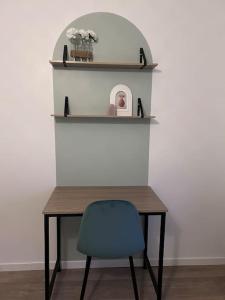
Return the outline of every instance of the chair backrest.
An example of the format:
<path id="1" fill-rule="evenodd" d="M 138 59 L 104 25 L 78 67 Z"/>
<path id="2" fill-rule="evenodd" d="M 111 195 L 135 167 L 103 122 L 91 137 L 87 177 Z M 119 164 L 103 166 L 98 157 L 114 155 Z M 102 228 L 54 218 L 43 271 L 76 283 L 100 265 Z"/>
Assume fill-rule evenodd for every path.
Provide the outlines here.
<path id="1" fill-rule="evenodd" d="M 142 251 L 144 248 L 144 243 L 143 234 L 140 222 L 140 217 L 134 205 L 127 201 L 123 200 L 105 200 L 101 201 L 97 201 L 90 204 L 86 209 L 81 222 L 78 243 L 78 250 L 82 253 L 91 256 L 103 258 L 117 258 L 131 256 L 136 253 Z"/>

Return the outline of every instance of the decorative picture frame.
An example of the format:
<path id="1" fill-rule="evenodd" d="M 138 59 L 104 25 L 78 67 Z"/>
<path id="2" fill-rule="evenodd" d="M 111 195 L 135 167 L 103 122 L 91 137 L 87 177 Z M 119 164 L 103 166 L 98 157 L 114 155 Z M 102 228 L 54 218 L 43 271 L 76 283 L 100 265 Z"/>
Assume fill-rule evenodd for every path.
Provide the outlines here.
<path id="1" fill-rule="evenodd" d="M 117 84 L 119 85 L 114 86 L 110 94 L 110 104 L 111 104 L 115 105 L 117 113 L 117 116 L 132 116 L 132 95 L 131 91 L 129 87 L 123 84 Z"/>

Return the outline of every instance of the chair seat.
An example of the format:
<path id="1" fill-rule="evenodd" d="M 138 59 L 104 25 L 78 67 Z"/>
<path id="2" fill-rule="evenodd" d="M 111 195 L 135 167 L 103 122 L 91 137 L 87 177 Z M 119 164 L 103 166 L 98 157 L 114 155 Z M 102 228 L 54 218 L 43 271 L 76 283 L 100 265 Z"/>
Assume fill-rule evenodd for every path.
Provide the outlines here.
<path id="1" fill-rule="evenodd" d="M 86 209 L 81 222 L 80 231 L 78 241 L 78 250 L 82 253 L 88 256 L 92 256 L 102 258 L 121 258 L 131 256 L 143 250 L 144 248 L 144 240 L 139 215 L 134 205 L 127 201 L 123 200 L 104 200 L 102 201 L 97 201 L 89 205 Z"/>

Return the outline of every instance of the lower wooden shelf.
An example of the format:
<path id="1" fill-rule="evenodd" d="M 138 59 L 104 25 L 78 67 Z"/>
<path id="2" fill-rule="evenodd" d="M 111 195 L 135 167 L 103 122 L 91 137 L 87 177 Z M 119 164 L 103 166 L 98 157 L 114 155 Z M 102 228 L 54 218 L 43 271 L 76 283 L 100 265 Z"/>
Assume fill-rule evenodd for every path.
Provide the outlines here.
<path id="1" fill-rule="evenodd" d="M 68 115 L 67 117 L 63 116 L 65 115 L 55 114 L 50 115 L 56 118 L 61 118 L 68 119 L 66 118 L 81 119 L 94 119 L 92 118 L 101 119 L 113 119 L 134 120 L 138 120 L 149 119 L 147 120 L 153 119 L 156 117 L 154 116 L 146 116 L 143 118 L 142 118 L 139 116 L 118 116 L 100 115 Z"/>

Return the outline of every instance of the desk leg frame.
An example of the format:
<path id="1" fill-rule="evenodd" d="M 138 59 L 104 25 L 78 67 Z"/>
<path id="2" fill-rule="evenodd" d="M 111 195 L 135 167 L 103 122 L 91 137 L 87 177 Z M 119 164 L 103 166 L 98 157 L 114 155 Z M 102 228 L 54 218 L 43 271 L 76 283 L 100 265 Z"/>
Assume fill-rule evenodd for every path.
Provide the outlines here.
<path id="1" fill-rule="evenodd" d="M 143 268 L 146 269 L 147 269 L 147 264 L 146 259 L 147 255 L 148 239 L 148 225 L 149 227 L 148 220 L 148 215 L 144 215 L 144 237 L 145 245 L 143 259 Z"/>
<path id="2" fill-rule="evenodd" d="M 161 300 L 162 298 L 162 289 L 163 269 L 163 264 L 164 250 L 165 230 L 166 217 L 166 213 L 161 213 L 160 216 L 161 216 L 160 233 L 159 250 L 158 269 L 158 273 L 157 280 L 154 273 L 150 262 L 147 253 L 147 247 L 148 239 L 146 235 L 147 233 L 148 235 L 148 230 L 146 230 L 146 226 L 148 229 L 148 215 L 144 215 L 145 220 L 144 221 L 144 236 L 145 240 L 144 259 L 144 268 L 146 268 L 147 267 L 157 296 L 157 300 Z"/>
<path id="3" fill-rule="evenodd" d="M 61 272 L 61 220 L 60 216 L 57 216 L 56 220 L 57 224 L 57 254 L 58 270 L 56 271 Z"/>
<path id="4" fill-rule="evenodd" d="M 143 267 L 148 270 L 157 296 L 157 300 L 161 300 L 162 296 L 162 287 L 163 267 L 164 245 L 165 234 L 165 230 L 166 214 L 165 212 L 161 213 L 149 214 L 144 214 L 144 233 L 145 245 L 144 254 Z M 57 273 L 61 271 L 61 217 L 72 216 L 81 216 L 80 214 L 78 215 L 44 215 L 44 238 L 45 246 L 44 244 L 45 258 L 45 300 L 50 300 L 52 293 Z M 161 217 L 160 232 L 159 253 L 158 269 L 158 273 L 157 280 L 154 273 L 147 254 L 148 238 L 148 219 L 149 215 L 160 215 Z M 53 272 L 51 278 L 50 277 L 49 249 L 49 221 L 50 217 L 56 217 L 57 227 L 57 257 Z"/>
<path id="5" fill-rule="evenodd" d="M 45 250 L 45 300 L 50 300 L 55 281 L 57 273 L 61 271 L 61 220 L 60 216 L 57 216 L 56 220 L 57 224 L 57 257 L 56 261 L 52 275 L 50 280 L 50 273 L 49 252 L 49 220 L 50 216 L 46 215 L 44 217 L 44 230 Z"/>
<path id="6" fill-rule="evenodd" d="M 49 275 L 50 271 L 49 264 L 49 217 L 45 215 L 44 218 L 44 231 L 45 249 L 45 300 L 49 300 L 50 299 L 49 282 Z"/>

